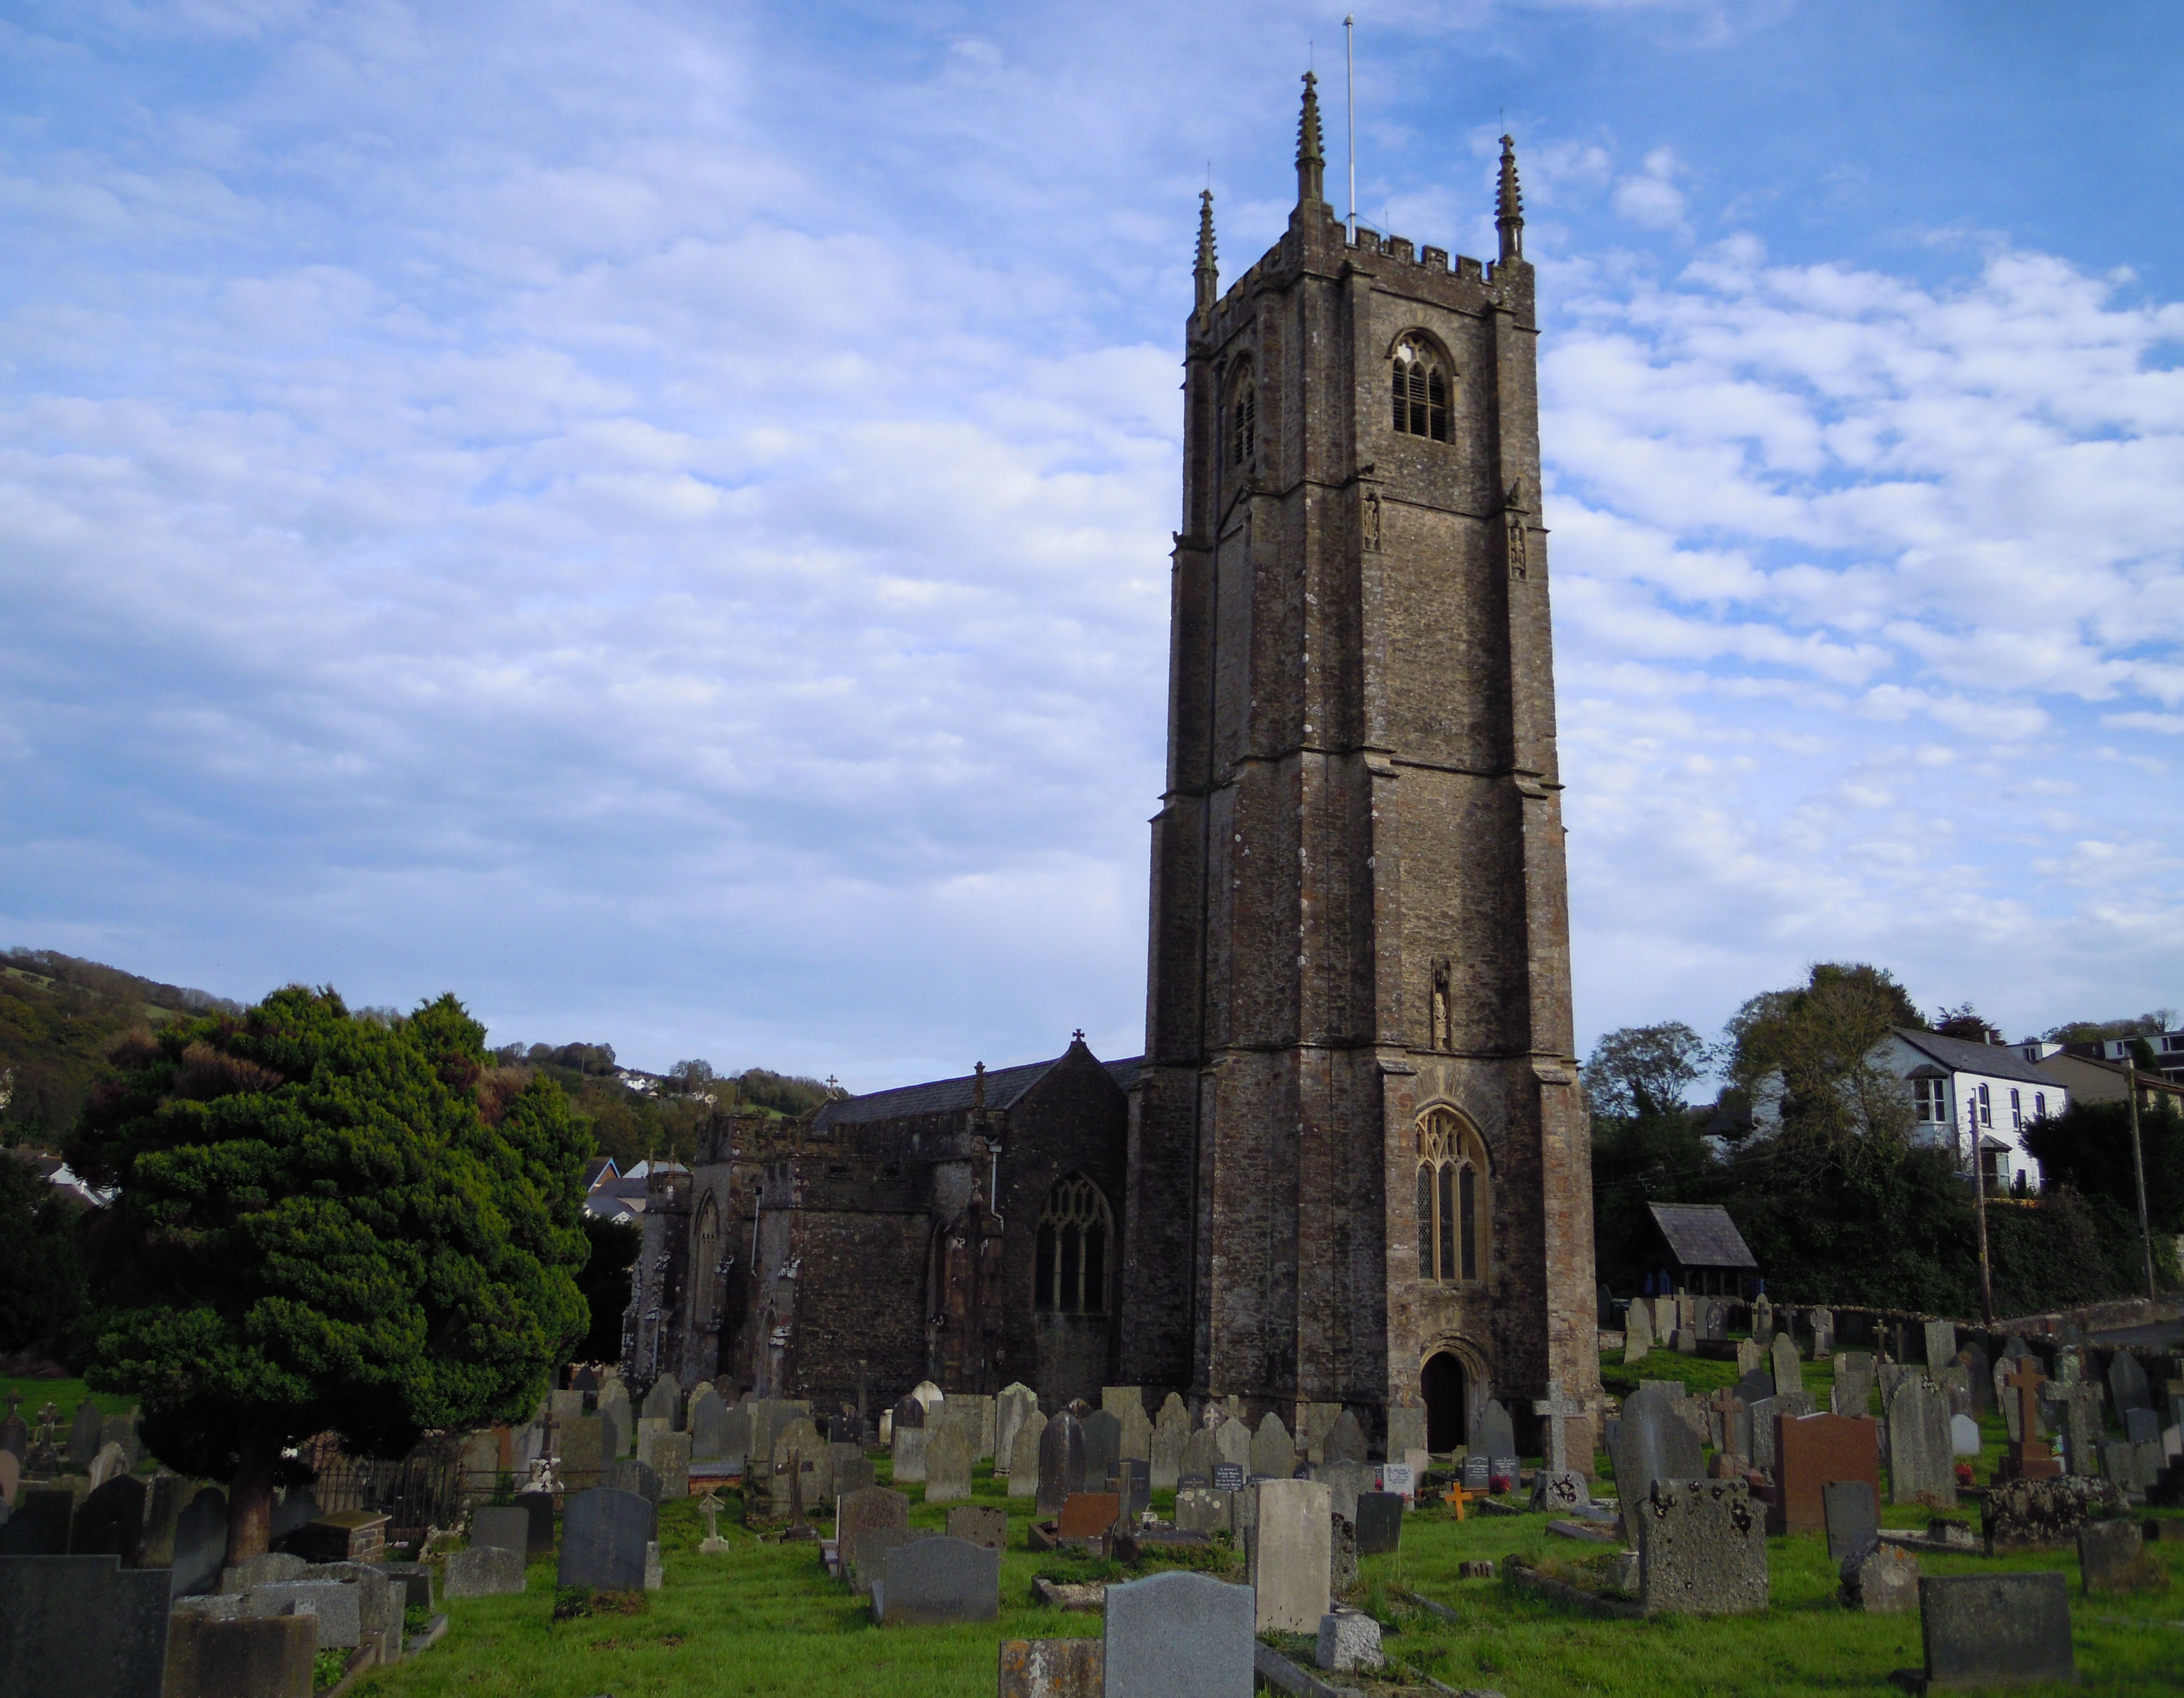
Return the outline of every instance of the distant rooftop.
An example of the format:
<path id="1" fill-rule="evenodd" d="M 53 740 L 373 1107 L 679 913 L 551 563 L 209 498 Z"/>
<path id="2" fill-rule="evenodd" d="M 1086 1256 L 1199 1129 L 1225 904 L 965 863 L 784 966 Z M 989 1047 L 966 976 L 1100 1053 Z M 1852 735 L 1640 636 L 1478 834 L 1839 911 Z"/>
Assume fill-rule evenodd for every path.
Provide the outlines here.
<path id="1" fill-rule="evenodd" d="M 1686 1205 L 1652 1203 L 1648 1207 L 1672 1254 L 1684 1267 L 1757 1268 L 1758 1263 L 1724 1208 L 1717 1205 Z"/>
<path id="2" fill-rule="evenodd" d="M 972 1106 L 978 1075 L 973 1073 L 941 1080 L 898 1088 L 832 1101 L 822 1107 L 813 1121 L 815 1128 L 867 1124 L 885 1120 L 967 1111 Z M 1001 1112 L 1013 1106 L 1064 1057 L 1059 1056 L 1041 1062 L 988 1071 L 983 1076 L 986 1108 Z M 1142 1056 L 1101 1064 L 1122 1090 L 1130 1089 L 1143 1060 Z"/>

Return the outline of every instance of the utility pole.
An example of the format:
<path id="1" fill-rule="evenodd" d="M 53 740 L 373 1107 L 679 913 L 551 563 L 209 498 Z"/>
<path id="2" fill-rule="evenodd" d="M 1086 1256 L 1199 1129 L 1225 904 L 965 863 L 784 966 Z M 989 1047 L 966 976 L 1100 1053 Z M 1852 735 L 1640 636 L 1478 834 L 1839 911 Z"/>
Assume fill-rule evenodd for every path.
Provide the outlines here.
<path id="1" fill-rule="evenodd" d="M 2126 1048 L 2125 1059 L 2127 1088 L 2128 1111 L 2139 1226 L 2141 1233 L 2146 1294 L 2150 1300 L 2157 1296 L 2154 1267 L 2152 1249 L 2140 1126 L 2139 1098 L 2137 1082 L 2135 1051 Z"/>
<path id="2" fill-rule="evenodd" d="M 1971 1128 L 1972 1162 L 1975 1176 L 1983 1323 L 1992 1326 L 1994 1316 L 1986 1211 L 1986 1198 L 1984 1183 L 1984 1161 L 1975 1102 L 1968 1101 L 1967 1109 Z"/>

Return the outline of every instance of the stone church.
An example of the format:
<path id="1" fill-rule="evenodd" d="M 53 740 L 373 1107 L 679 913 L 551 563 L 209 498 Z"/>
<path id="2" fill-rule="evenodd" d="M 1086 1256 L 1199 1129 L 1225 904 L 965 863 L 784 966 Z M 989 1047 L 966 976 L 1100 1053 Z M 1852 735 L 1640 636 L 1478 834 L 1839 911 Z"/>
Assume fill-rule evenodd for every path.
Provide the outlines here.
<path id="1" fill-rule="evenodd" d="M 989 1392 L 1021 1378 L 1055 1405 L 1112 1382 L 1242 1400 L 1295 1427 L 1307 1406 L 1347 1405 L 1373 1434 L 1424 1429 L 1435 1450 L 1462 1442 L 1490 1394 L 1528 1422 L 1533 1400 L 1556 1392 L 1598 1412 L 1588 1127 L 1576 1075 L 1536 394 L 1536 317 L 1513 149 L 1504 137 L 1492 264 L 1343 224 L 1325 200 L 1320 115 L 1307 75 L 1297 139 L 1297 199 L 1284 235 L 1224 291 L 1217 273 L 1211 195 L 1202 198 L 1193 309 L 1185 330 L 1182 528 L 1174 537 L 1166 790 L 1152 824 L 1150 976 L 1145 1057 L 1102 1065 L 1078 1040 L 1057 1060 L 830 1103 L 808 1125 L 725 1133 L 688 1172 L 658 1178 L 626 1336 L 632 1379 L 669 1371 L 875 1411 L 928 1376 L 946 1389 Z"/>

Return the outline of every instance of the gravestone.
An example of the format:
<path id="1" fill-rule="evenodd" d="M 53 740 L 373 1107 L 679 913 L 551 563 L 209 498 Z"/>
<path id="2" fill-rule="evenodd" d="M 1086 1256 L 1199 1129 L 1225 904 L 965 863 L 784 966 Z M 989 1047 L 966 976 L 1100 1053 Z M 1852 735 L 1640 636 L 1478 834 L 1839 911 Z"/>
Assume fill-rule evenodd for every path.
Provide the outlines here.
<path id="1" fill-rule="evenodd" d="M 1011 1473 L 1017 1432 L 1039 1405 L 1035 1391 L 1018 1381 L 1005 1387 L 995 1400 L 995 1425 L 994 1453 L 997 1473 Z"/>
<path id="2" fill-rule="evenodd" d="M 1049 1419 L 1039 1439 L 1036 1509 L 1042 1519 L 1057 1515 L 1069 1497 L 1084 1490 L 1088 1478 L 1087 1458 L 1083 1423 L 1065 1410 Z"/>
<path id="3" fill-rule="evenodd" d="M 2140 1590 L 2167 1590 L 2168 1580 L 2166 1571 L 2148 1561 L 2144 1551 L 2143 1531 L 2139 1523 L 2131 1518 L 2087 1522 L 2078 1530 L 2077 1538 L 2082 1588 L 2086 1595 L 2127 1593 Z"/>
<path id="4" fill-rule="evenodd" d="M 1654 1342 L 1648 1303 L 1642 1298 L 1633 1300 L 1625 1320 L 1624 1361 L 1626 1366 L 1641 1362 L 1652 1350 Z"/>
<path id="5" fill-rule="evenodd" d="M 1080 1422 L 1084 1447 L 1084 1478 L 1088 1489 L 1105 1489 L 1116 1473 L 1121 1454 L 1122 1426 L 1119 1418 L 1106 1410 L 1095 1410 L 1083 1417 Z"/>
<path id="6" fill-rule="evenodd" d="M 1242 1467 L 1247 1474 L 1251 1471 L 1254 1438 L 1251 1428 L 1239 1417 L 1225 1417 L 1212 1430 L 1213 1464 L 1233 1463 Z"/>
<path id="7" fill-rule="evenodd" d="M 1217 1462 L 1213 1467 L 1212 1489 L 1226 1493 L 1241 1493 L 1248 1484 L 1244 1465 L 1227 1462 Z"/>
<path id="8" fill-rule="evenodd" d="M 265 1584 L 252 1588 L 247 1595 L 246 1611 L 250 1616 L 265 1617 L 300 1614 L 316 1616 L 319 1648 L 359 1646 L 363 1642 L 364 1588 L 338 1580 L 317 1578 Z"/>
<path id="9" fill-rule="evenodd" d="M 1013 1442 L 1007 1495 L 1011 1498 L 1036 1498 L 1039 1493 L 1040 1448 L 1047 1422 L 1044 1415 L 1034 1408 L 1017 1428 Z"/>
<path id="10" fill-rule="evenodd" d="M 1238 1494 L 1205 1488 L 1184 1488 L 1177 1492 L 1173 1518 L 1178 1531 L 1234 1532 L 1234 1505 Z"/>
<path id="11" fill-rule="evenodd" d="M 669 1430 L 677 1430 L 682 1421 L 682 1402 L 680 1385 L 671 1377 L 663 1374 L 649 1388 L 644 1400 L 641 1418 L 666 1421 Z"/>
<path id="12" fill-rule="evenodd" d="M 1752 1451 L 1752 1427 L 1748 1406 L 1732 1390 L 1724 1389 L 1708 1400 L 1708 1440 L 1721 1456 L 1743 1459 L 1747 1467 Z"/>
<path id="13" fill-rule="evenodd" d="M 1791 1334 L 1786 1331 L 1777 1334 L 1770 1344 L 1770 1367 L 1776 1395 L 1786 1396 L 1803 1391 L 1801 1360 Z"/>
<path id="14" fill-rule="evenodd" d="M 1951 1417 L 1952 1452 L 1956 1458 L 1976 1458 L 1981 1453 L 1983 1442 L 1978 1423 L 1970 1415 L 1955 1414 Z"/>
<path id="15" fill-rule="evenodd" d="M 2124 1411 L 2123 1422 L 2127 1439 L 2135 1445 L 2159 1439 L 2161 1436 L 2159 1417 L 2152 1408 L 2135 1407 Z"/>
<path id="16" fill-rule="evenodd" d="M 5 1524 L 0 1524 L 0 1556 L 66 1556 L 76 1498 L 73 1487 L 26 1484 L 19 1489 L 18 1500 Z"/>
<path id="17" fill-rule="evenodd" d="M 1714 1615 L 1764 1612 L 1769 1599 L 1766 1537 L 1763 1520 L 1744 1482 L 1691 1479 L 1655 1481 L 1639 1512 L 1640 1599 L 1647 1614 Z"/>
<path id="18" fill-rule="evenodd" d="M 906 1395 L 894 1405 L 891 1413 L 891 1428 L 894 1434 L 899 1434 L 906 1429 L 922 1430 L 926 1425 L 926 1403 L 913 1395 Z"/>
<path id="19" fill-rule="evenodd" d="M 1366 1436 L 1356 1416 L 1345 1407 L 1335 1417 L 1323 1441 L 1323 1456 L 1329 1463 L 1362 1463 L 1366 1461 L 1368 1447 Z"/>
<path id="20" fill-rule="evenodd" d="M 642 1496 L 656 1509 L 660 1498 L 658 1476 L 649 1463 L 632 1457 L 616 1461 L 608 1469 L 604 1483 L 610 1487 Z"/>
<path id="21" fill-rule="evenodd" d="M 1836 1353 L 1833 1359 L 1834 1381 L 1830 1392 L 1830 1411 L 1841 1416 L 1863 1416 L 1869 1413 L 1875 1382 L 1873 1357 L 1869 1352 L 1847 1351 Z"/>
<path id="22" fill-rule="evenodd" d="M 943 1535 L 929 1530 L 911 1528 L 907 1526 L 876 1528 L 861 1531 L 850 1541 L 844 1560 L 844 1571 L 855 1595 L 869 1600 L 877 1582 L 883 1577 L 888 1553 L 905 1545 Z"/>
<path id="23" fill-rule="evenodd" d="M 1689 1427 L 1673 1414 L 1670 1406 L 1672 1394 L 1659 1381 L 1644 1383 L 1624 1402 L 1624 1412 L 1612 1449 L 1619 1506 L 1627 1540 L 1635 1545 L 1641 1506 L 1656 1480 L 1691 1481 L 1702 1474 L 1702 1450 Z"/>
<path id="24" fill-rule="evenodd" d="M 1065 1501 L 1056 1518 L 1056 1533 L 1062 1540 L 1077 1541 L 1103 1539 L 1112 1528 L 1123 1511 L 1119 1495 L 1108 1492 L 1082 1492 L 1073 1494 Z"/>
<path id="25" fill-rule="evenodd" d="M 1426 1413 L 1422 1406 L 1398 1404 L 1390 1406 L 1386 1411 L 1387 1427 L 1386 1450 L 1390 1458 L 1405 1456 L 1412 1451 L 1424 1452 L 1428 1450 Z"/>
<path id="26" fill-rule="evenodd" d="M 1743 1402 L 1748 1411 L 1757 1402 L 1776 1395 L 1776 1386 L 1770 1369 L 1763 1367 L 1741 1376 L 1734 1389 L 1736 1396 Z"/>
<path id="27" fill-rule="evenodd" d="M 1948 1406 L 1945 1396 L 1921 1375 L 1909 1375 L 1899 1383 L 1889 1403 L 1888 1434 L 1892 1503 L 1919 1502 L 1939 1508 L 1955 1504 L 1956 1484 Z"/>
<path id="28" fill-rule="evenodd" d="M 788 1514 L 793 1479 L 807 1510 L 833 1497 L 832 1481 L 827 1476 L 828 1449 L 807 1415 L 794 1414 L 777 1428 L 773 1440 L 770 1510 L 776 1517 Z"/>
<path id="29" fill-rule="evenodd" d="M 1736 1359 L 1740 1378 L 1758 1372 L 1768 1373 L 1770 1388 L 1773 1381 L 1768 1366 L 1769 1361 L 1767 1347 L 1749 1337 L 1737 1341 Z"/>
<path id="30" fill-rule="evenodd" d="M 1361 1557 L 1374 1555 L 1396 1553 L 1399 1549 L 1404 1511 L 1404 1498 L 1396 1493 L 1368 1492 L 1357 1495 L 1354 1520 L 1357 1555 Z"/>
<path id="31" fill-rule="evenodd" d="M 2141 1365 L 2130 1350 L 2120 1348 L 2115 1350 L 2109 1364 L 2107 1380 L 2112 1400 L 2120 1419 L 2133 1409 L 2152 1411 L 2154 1406 L 2150 1384 Z"/>
<path id="32" fill-rule="evenodd" d="M 1287 1479 L 1295 1473 L 1296 1454 L 1291 1436 L 1279 1416 L 1270 1411 L 1262 1419 L 1252 1442 L 1249 1467 L 1253 1477 Z"/>
<path id="33" fill-rule="evenodd" d="M 868 1487 L 877 1483 L 874 1464 L 858 1445 L 831 1439 L 827 1447 L 827 1465 L 825 1472 L 831 1493 L 829 1501 L 837 1500 L 844 1493 Z"/>
<path id="34" fill-rule="evenodd" d="M 2069 1472 L 2074 1475 L 2092 1478 L 2100 1473 L 2100 1451 L 2104 1433 L 2104 1390 L 2098 1382 L 2079 1381 L 2068 1384 L 2059 1401 L 2063 1410 L 2062 1422 Z"/>
<path id="35" fill-rule="evenodd" d="M 556 1584 L 612 1591 L 638 1591 L 645 1589 L 647 1550 L 655 1537 L 655 1509 L 639 1495 L 607 1487 L 577 1493 L 566 1498 Z"/>
<path id="36" fill-rule="evenodd" d="M 1947 1321 L 1929 1321 L 1923 1324 L 1925 1361 L 1930 1371 L 1936 1372 L 1954 1362 L 1958 1351 L 1957 1331 L 1953 1323 Z"/>
<path id="37" fill-rule="evenodd" d="M 1132 1397 L 1112 1411 L 1119 1425 L 1118 1457 L 1123 1461 L 1139 1461 L 1150 1463 L 1154 1429 L 1134 1392 Z"/>
<path id="38" fill-rule="evenodd" d="M 1810 1394 L 1802 1391 L 1763 1398 L 1754 1402 L 1748 1411 L 1752 1426 L 1752 1445 L 1751 1460 L 1752 1467 L 1773 1473 L 1780 1465 L 1776 1451 L 1778 1417 L 1796 1418 L 1812 1415 L 1815 1403 Z"/>
<path id="39" fill-rule="evenodd" d="M 1984 1345 L 1975 1338 L 1959 1352 L 1958 1361 L 1965 1367 L 1974 1400 L 1974 1413 L 1984 1413 L 1992 1406 L 1993 1396 L 1992 1370 Z"/>
<path id="40" fill-rule="evenodd" d="M 1490 1482 L 1489 1459 L 1484 1454 L 1474 1453 L 1466 1456 L 1461 1466 L 1461 1478 L 1464 1489 L 1475 1495 L 1484 1494 L 1488 1490 Z M 1620 1479 L 1620 1467 L 1618 1463 L 1618 1473 Z"/>
<path id="41" fill-rule="evenodd" d="M 1150 1462 L 1140 1459 L 1125 1457 L 1119 1463 L 1113 1484 L 1122 1500 L 1123 1515 L 1134 1522 L 1150 1506 Z"/>
<path id="42" fill-rule="evenodd" d="M 932 1435 L 922 1426 L 905 1426 L 897 1420 L 892 1432 L 892 1478 L 899 1484 L 921 1483 L 925 1479 L 927 1456 Z"/>
<path id="43" fill-rule="evenodd" d="M 559 1436 L 561 1484 L 567 1490 L 585 1490 L 602 1483 L 609 1461 L 605 1423 L 599 1415 L 578 1416 L 562 1423 Z"/>
<path id="44" fill-rule="evenodd" d="M 246 1693 L 255 1698 L 311 1698 L 318 1634 L 315 1619 L 306 1615 L 270 1618 L 221 1618 L 192 1613 L 175 1615 L 170 1623 L 164 1670 L 165 1698 L 231 1698 Z"/>
<path id="45" fill-rule="evenodd" d="M 161 1698 L 169 1623 L 169 1578 L 162 1570 L 125 1568 L 111 1555 L 28 1556 L 0 1562 L 0 1692 L 41 1698 Z"/>
<path id="46" fill-rule="evenodd" d="M 1831 1311 L 1822 1308 L 1811 1311 L 1811 1325 L 1814 1340 L 1813 1356 L 1815 1361 L 1833 1354 L 1835 1331 L 1834 1318 Z"/>
<path id="47" fill-rule="evenodd" d="M 1485 1454 L 1490 1459 L 1515 1456 L 1517 1450 L 1512 1419 L 1507 1408 L 1499 1400 L 1490 1399 L 1485 1402 L 1470 1440 L 1470 1449 Z"/>
<path id="48" fill-rule="evenodd" d="M 119 1445 L 124 1453 L 126 1470 L 133 1471 L 142 1460 L 144 1453 L 137 1434 L 136 1412 L 132 1411 L 105 1417 L 103 1424 L 101 1449 L 109 1445 Z"/>
<path id="49" fill-rule="evenodd" d="M 171 1584 L 173 1595 L 178 1598 L 214 1589 L 219 1585 L 227 1542 L 227 1509 L 226 1495 L 218 1487 L 200 1488 L 177 1517 L 174 1539 Z"/>
<path id="50" fill-rule="evenodd" d="M 1328 1608 L 1333 1550 L 1331 1495 L 1327 1486 L 1316 1482 L 1284 1478 L 1266 1480 L 1256 1488 L 1256 1511 L 1247 1547 L 1250 1578 L 1255 1595 L 1256 1632 L 1317 1633 L 1319 1618 Z"/>
<path id="51" fill-rule="evenodd" d="M 1154 1428 L 1150 1448 L 1150 1482 L 1153 1491 L 1175 1490 L 1183 1467 L 1184 1451 L 1192 1435 L 1188 1411 L 1178 1394 L 1171 1392 L 1165 1400 Z"/>
<path id="52" fill-rule="evenodd" d="M 528 1525 L 526 1555 L 539 1555 L 551 1548 L 554 1539 L 554 1500 L 553 1493 L 544 1490 L 527 1490 L 515 1495 L 514 1506 L 526 1513 Z"/>
<path id="53" fill-rule="evenodd" d="M 609 1464 L 630 1454 L 633 1445 L 635 1424 L 631 1416 L 630 1406 L 626 1400 L 602 1401 L 595 1417 L 600 1426 L 602 1455 Z"/>
<path id="54" fill-rule="evenodd" d="M 1007 1523 L 1006 1511 L 994 1506 L 961 1505 L 950 1511 L 946 1523 L 946 1535 L 998 1551 L 1006 1549 Z"/>
<path id="55" fill-rule="evenodd" d="M 1754 1299 L 1752 1306 L 1752 1336 L 1763 1346 L 1771 1344 L 1774 1328 L 1774 1311 L 1770 1300 L 1763 1293 Z"/>
<path id="56" fill-rule="evenodd" d="M 1104 1678 L 1100 1698 L 1251 1698 L 1254 1690 L 1256 1627 L 1254 1595 L 1249 1587 L 1225 1584 L 1204 1574 L 1173 1570 L 1108 1587 L 1106 1594 Z"/>
<path id="57" fill-rule="evenodd" d="M 2065 1578 L 2059 1572 L 1922 1577 L 1919 1589 L 1925 1677 L 1930 1684 L 1980 1686 L 2040 1681 L 2073 1682 L 2075 1676 Z"/>
<path id="58" fill-rule="evenodd" d="M 525 1553 L 495 1545 L 474 1545 L 470 1548 L 449 1553 L 445 1564 L 445 1595 L 450 1598 L 521 1594 L 525 1589 Z"/>
<path id="59" fill-rule="evenodd" d="M 1841 1599 L 1847 1607 L 1866 1613 L 1905 1613 L 1918 1607 L 1920 1573 L 1916 1560 L 1898 1546 L 1875 1542 L 1841 1564 Z"/>
<path id="60" fill-rule="evenodd" d="M 1878 1539 L 1878 1491 L 1865 1479 L 1847 1479 L 1826 1483 L 1822 1489 L 1828 1552 L 1830 1560 L 1839 1566 L 1847 1560 L 1860 1555 Z"/>
<path id="61" fill-rule="evenodd" d="M 2014 1550 L 2066 1547 L 2074 1543 L 2078 1529 L 2090 1519 L 2122 1516 L 2126 1507 L 2122 1491 L 2111 1482 L 2060 1477 L 2003 1480 L 1990 1489 L 1981 1506 L 1985 1541 L 1990 1555 Z"/>
<path id="62" fill-rule="evenodd" d="M 1084 1638 L 1028 1640 L 1004 1638 L 1000 1642 L 998 1698 L 1101 1698 L 1105 1650 L 1101 1640 Z"/>
<path id="63" fill-rule="evenodd" d="M 1822 1530 L 1827 1524 L 1824 1491 L 1830 1484 L 1852 1482 L 1869 1486 L 1877 1497 L 1879 1484 L 1878 1427 L 1871 1418 L 1813 1414 L 1776 1420 L 1776 1493 L 1769 1517 L 1769 1532 L 1808 1532 Z"/>
<path id="64" fill-rule="evenodd" d="M 103 1417 L 88 1396 L 78 1405 L 70 1432 L 68 1455 L 69 1471 L 73 1473 L 86 1473 L 104 1443 Z"/>
<path id="65" fill-rule="evenodd" d="M 1313 1469 L 1312 1477 L 1329 1487 L 1331 1511 L 1346 1521 L 1356 1521 L 1357 1500 L 1362 1494 L 1372 1491 L 1375 1487 L 1374 1469 L 1361 1461 L 1321 1464 Z"/>
<path id="66" fill-rule="evenodd" d="M 972 1442 L 960 1423 L 950 1423 L 935 1435 L 928 1446 L 925 1460 L 925 1502 L 944 1502 L 970 1498 L 974 1462 Z"/>
<path id="67" fill-rule="evenodd" d="M 717 1391 L 709 1387 L 691 1403 L 688 1416 L 690 1452 L 694 1460 L 714 1461 L 725 1459 L 728 1429 L 728 1407 Z"/>
<path id="68" fill-rule="evenodd" d="M 898 1545 L 886 1552 L 883 1572 L 873 1586 L 873 1619 L 886 1625 L 940 1625 L 997 1621 L 1000 1552 L 943 1535 Z"/>
<path id="69" fill-rule="evenodd" d="M 145 1516 L 148 1493 L 144 1482 L 125 1475 L 96 1486 L 74 1511 L 68 1550 L 75 1556 L 114 1555 L 125 1568 L 142 1567 Z"/>
<path id="70" fill-rule="evenodd" d="M 494 1546 L 527 1557 L 531 1549 L 532 1517 L 527 1509 L 511 1507 L 484 1507 L 472 1512 L 469 1538 L 471 1547 Z"/>

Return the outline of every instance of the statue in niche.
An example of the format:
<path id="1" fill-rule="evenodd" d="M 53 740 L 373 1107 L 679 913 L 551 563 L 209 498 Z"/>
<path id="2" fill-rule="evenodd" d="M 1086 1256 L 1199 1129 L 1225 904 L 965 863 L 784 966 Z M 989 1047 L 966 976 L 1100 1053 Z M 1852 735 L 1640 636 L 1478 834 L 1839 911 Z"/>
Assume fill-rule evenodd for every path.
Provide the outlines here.
<path id="1" fill-rule="evenodd" d="M 1510 578 L 1514 581 L 1527 578 L 1529 537 L 1524 512 L 1523 483 L 1521 478 L 1512 484 L 1505 502 L 1506 548 Z"/>
<path id="2" fill-rule="evenodd" d="M 1377 489 L 1367 492 L 1364 503 L 1363 545 L 1366 551 L 1379 551 L 1381 545 L 1382 503 Z"/>

